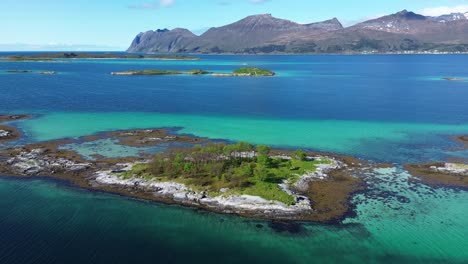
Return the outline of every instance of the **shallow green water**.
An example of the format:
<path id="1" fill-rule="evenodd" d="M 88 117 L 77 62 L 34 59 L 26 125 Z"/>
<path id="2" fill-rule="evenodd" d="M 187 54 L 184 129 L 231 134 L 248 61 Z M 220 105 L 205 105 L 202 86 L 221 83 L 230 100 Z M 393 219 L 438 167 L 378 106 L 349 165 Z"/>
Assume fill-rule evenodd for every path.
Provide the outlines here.
<path id="1" fill-rule="evenodd" d="M 182 127 L 178 132 L 216 139 L 224 139 L 236 141 L 246 141 L 259 144 L 266 144 L 283 147 L 296 147 L 358 155 L 367 158 L 371 158 L 389 161 L 400 161 L 413 158 L 414 155 L 422 157 L 434 155 L 455 156 L 465 156 L 465 152 L 440 151 L 448 145 L 457 146 L 447 136 L 468 133 L 468 124 L 462 125 L 429 124 L 419 123 L 374 122 L 356 121 L 330 120 L 303 120 L 267 119 L 225 116 L 205 116 L 174 114 L 146 113 L 75 113 L 57 112 L 47 114 L 19 123 L 19 125 L 33 140 L 40 141 L 72 137 L 78 137 L 111 130 L 143 128 Z M 423 145 L 430 143 L 427 147 L 418 147 L 417 153 L 411 153 L 413 145 Z M 437 146 L 437 140 L 441 141 L 441 146 Z M 404 144 L 410 144 L 405 149 Z M 434 148 L 438 149 L 436 154 Z"/>
<path id="2" fill-rule="evenodd" d="M 445 189 L 435 189 L 419 184 L 409 182 L 410 176 L 407 172 L 392 168 L 390 169 L 380 169 L 368 179 L 372 183 L 369 192 L 355 196 L 353 203 L 357 204 L 356 217 L 345 220 L 344 223 L 360 223 L 372 234 L 376 244 L 390 252 L 400 252 L 417 262 L 427 261 L 430 263 L 436 260 L 449 263 L 458 261 L 463 262 L 468 261 L 468 253 L 465 249 L 468 245 L 468 230 L 466 226 L 468 222 L 468 211 L 466 207 L 468 200 L 468 192 Z M 389 254 L 389 259 L 398 255 Z"/>
<path id="3" fill-rule="evenodd" d="M 60 149 L 74 150 L 83 157 L 91 160 L 95 159 L 95 155 L 99 155 L 110 158 L 129 157 L 136 157 L 148 155 L 162 152 L 166 150 L 171 147 L 180 147 L 187 146 L 187 144 L 175 143 L 161 143 L 155 146 L 143 147 L 135 147 L 122 145 L 118 143 L 118 140 L 114 139 L 100 139 L 95 141 L 73 143 L 60 146 Z"/>

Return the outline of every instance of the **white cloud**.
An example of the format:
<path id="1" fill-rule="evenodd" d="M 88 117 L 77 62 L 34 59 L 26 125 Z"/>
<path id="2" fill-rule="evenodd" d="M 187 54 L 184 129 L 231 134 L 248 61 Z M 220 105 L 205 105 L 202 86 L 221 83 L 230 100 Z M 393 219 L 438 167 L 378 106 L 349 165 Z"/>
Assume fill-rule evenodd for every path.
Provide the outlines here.
<path id="1" fill-rule="evenodd" d="M 456 6 L 448 7 L 450 6 L 444 6 L 428 8 L 423 9 L 416 12 L 417 13 L 427 16 L 437 16 L 454 13 L 464 13 L 468 12 L 468 5 L 460 5 Z"/>
<path id="2" fill-rule="evenodd" d="M 171 6 L 175 4 L 176 2 L 176 0 L 160 0 L 160 6 L 165 7 Z"/>
<path id="3" fill-rule="evenodd" d="M 140 9 L 144 10 L 155 9 L 162 7 L 169 7 L 175 4 L 176 2 L 176 0 L 159 0 L 159 3 L 158 1 L 148 2 L 144 2 L 142 3 L 129 5 L 128 8 L 133 9 Z"/>
<path id="4" fill-rule="evenodd" d="M 269 1 L 271 0 L 249 0 L 251 3 L 258 4 L 264 3 Z"/>

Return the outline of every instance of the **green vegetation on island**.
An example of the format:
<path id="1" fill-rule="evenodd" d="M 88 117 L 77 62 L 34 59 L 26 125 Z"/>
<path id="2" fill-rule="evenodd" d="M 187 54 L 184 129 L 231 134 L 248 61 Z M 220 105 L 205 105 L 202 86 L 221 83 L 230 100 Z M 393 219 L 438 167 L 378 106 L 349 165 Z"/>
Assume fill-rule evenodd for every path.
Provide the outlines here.
<path id="1" fill-rule="evenodd" d="M 5 72 L 12 73 L 30 73 L 33 71 L 31 70 L 8 70 Z"/>
<path id="2" fill-rule="evenodd" d="M 153 70 L 133 70 L 121 72 L 112 72 L 112 75 L 177 75 L 181 74 L 194 75 L 199 75 L 210 74 L 212 73 L 207 71 L 201 70 L 191 70 L 187 71 L 167 70 L 159 70 L 155 69 Z"/>
<path id="3" fill-rule="evenodd" d="M 148 70 L 132 70 L 120 72 L 112 72 L 111 75 L 179 75 L 183 74 L 188 75 L 201 75 L 224 76 L 273 76 L 276 74 L 270 70 L 253 67 L 248 67 L 246 68 L 241 68 L 236 70 L 231 73 L 215 73 L 199 69 L 186 71 L 170 70 L 146 69 Z"/>
<path id="4" fill-rule="evenodd" d="M 239 75 L 258 76 L 271 76 L 275 75 L 275 73 L 269 70 L 255 67 L 247 67 L 245 68 L 241 68 L 233 72 L 234 75 Z"/>
<path id="5" fill-rule="evenodd" d="M 79 53 L 72 52 L 68 53 L 43 53 L 23 55 L 17 55 L 1 56 L 0 58 L 9 61 L 14 61 L 19 62 L 26 61 L 48 61 L 60 59 L 144 59 L 167 60 L 199 60 L 199 58 L 190 56 L 174 55 L 151 55 L 129 54 L 105 53 Z"/>
<path id="6" fill-rule="evenodd" d="M 122 173 L 123 178 L 140 177 L 150 180 L 177 182 L 185 184 L 196 190 L 202 190 L 212 194 L 243 194 L 259 196 L 265 199 L 279 201 L 289 205 L 295 202 L 294 197 L 282 190 L 279 185 L 285 181 L 291 183 L 298 179 L 305 174 L 314 172 L 320 164 L 331 164 L 331 159 L 316 160 L 308 159 L 307 154 L 301 150 L 295 152 L 290 156 L 270 156 L 270 148 L 263 145 L 253 146 L 247 143 L 242 142 L 234 145 L 219 144 L 199 145 L 194 147 L 174 150 L 164 154 L 157 154 L 150 163 L 137 164 L 129 171 Z"/>

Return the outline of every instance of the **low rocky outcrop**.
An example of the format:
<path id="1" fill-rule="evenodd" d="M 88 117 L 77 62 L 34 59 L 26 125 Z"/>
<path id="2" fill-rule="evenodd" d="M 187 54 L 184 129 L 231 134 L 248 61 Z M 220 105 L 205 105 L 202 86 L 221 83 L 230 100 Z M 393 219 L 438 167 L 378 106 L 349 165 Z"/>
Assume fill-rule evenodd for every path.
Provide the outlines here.
<path id="1" fill-rule="evenodd" d="M 2 130 L 0 128 L 0 139 L 2 139 L 7 138 L 12 136 L 12 133 L 10 131 Z"/>
<path id="2" fill-rule="evenodd" d="M 447 78 L 442 78 L 443 80 L 450 81 L 462 81 L 464 80 L 460 78 L 450 77 L 445 77 Z"/>
<path id="3" fill-rule="evenodd" d="M 46 149 L 33 149 L 29 151 L 22 151 L 18 154 L 12 158 L 8 159 L 7 164 L 11 167 L 13 171 L 20 175 L 54 174 L 60 172 L 76 172 L 83 171 L 91 167 L 91 164 L 87 163 L 79 163 L 75 161 L 65 158 L 48 155 Z"/>
<path id="4" fill-rule="evenodd" d="M 459 163 L 430 163 L 426 164 L 408 164 L 404 167 L 413 175 L 417 177 L 427 184 L 435 186 L 457 187 L 464 188 L 468 188 L 468 165 Z"/>
<path id="5" fill-rule="evenodd" d="M 430 166 L 430 169 L 436 172 L 440 172 L 452 174 L 463 175 L 468 176 L 468 165 L 453 163 L 444 163 L 443 166 L 438 166 L 436 165 Z"/>
<path id="6" fill-rule="evenodd" d="M 200 138 L 192 136 L 170 134 L 169 131 L 162 129 L 146 129 L 144 130 L 140 130 L 120 131 L 108 133 L 107 137 L 108 136 L 117 139 L 119 144 L 128 146 L 137 147 L 152 146 L 157 145 L 163 143 L 175 143 L 200 144 L 208 142 L 208 140 L 204 138 Z"/>

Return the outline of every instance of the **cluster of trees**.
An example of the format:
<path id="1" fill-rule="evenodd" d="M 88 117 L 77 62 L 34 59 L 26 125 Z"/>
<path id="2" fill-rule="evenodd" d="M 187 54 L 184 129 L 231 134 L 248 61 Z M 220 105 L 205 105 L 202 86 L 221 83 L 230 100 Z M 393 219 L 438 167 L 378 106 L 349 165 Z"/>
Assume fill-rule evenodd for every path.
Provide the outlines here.
<path id="1" fill-rule="evenodd" d="M 262 145 L 254 146 L 245 142 L 241 142 L 236 144 L 211 144 L 202 146 L 198 145 L 191 148 L 173 150 L 168 153 L 160 154 L 156 155 L 148 167 L 147 172 L 153 176 L 159 177 L 178 178 L 190 179 L 194 184 L 202 186 L 209 186 L 216 182 L 217 187 L 225 187 L 230 188 L 247 187 L 258 181 L 266 181 L 271 173 L 271 169 L 278 165 L 278 161 L 270 157 L 271 150 L 268 146 Z M 299 160 L 306 160 L 307 156 L 305 152 L 301 150 L 294 152 L 294 157 Z"/>
<path id="2" fill-rule="evenodd" d="M 149 166 L 149 173 L 155 176 L 163 176 L 171 178 L 188 178 L 200 185 L 205 186 L 212 184 L 214 181 L 226 183 L 226 187 L 245 187 L 251 184 L 250 178 L 254 176 L 257 162 L 267 164 L 270 159 L 268 155 L 271 150 L 267 147 L 262 145 L 255 147 L 250 144 L 241 141 L 240 143 L 231 145 L 221 144 L 213 144 L 202 146 L 196 146 L 192 148 L 174 150 L 165 154 L 159 154 L 155 156 L 153 161 Z"/>

